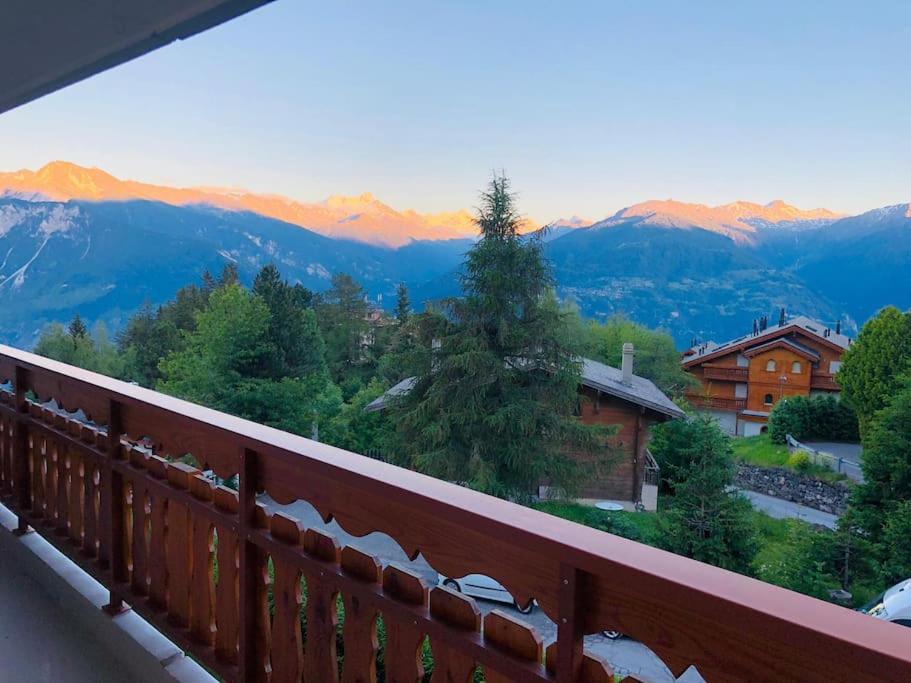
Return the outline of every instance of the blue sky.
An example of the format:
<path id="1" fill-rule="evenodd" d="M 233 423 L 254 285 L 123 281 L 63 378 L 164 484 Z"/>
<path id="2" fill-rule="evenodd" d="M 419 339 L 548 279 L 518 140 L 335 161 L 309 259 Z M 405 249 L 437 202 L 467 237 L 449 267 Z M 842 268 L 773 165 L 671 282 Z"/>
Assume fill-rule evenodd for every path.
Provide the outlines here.
<path id="1" fill-rule="evenodd" d="M 396 207 L 436 212 L 471 206 L 492 169 L 505 169 L 520 192 L 522 209 L 537 221 L 575 214 L 599 219 L 629 204 L 651 198 L 720 203 L 741 199 L 763 203 L 779 197 L 804 208 L 822 206 L 851 213 L 911 199 L 911 59 L 911 2 L 761 2 L 309 2 L 280 0 L 233 22 L 157 52 L 0 116 L 0 169 L 35 168 L 54 158 L 99 166 L 119 176 L 166 184 L 238 186 L 310 200 L 369 191 Z"/>

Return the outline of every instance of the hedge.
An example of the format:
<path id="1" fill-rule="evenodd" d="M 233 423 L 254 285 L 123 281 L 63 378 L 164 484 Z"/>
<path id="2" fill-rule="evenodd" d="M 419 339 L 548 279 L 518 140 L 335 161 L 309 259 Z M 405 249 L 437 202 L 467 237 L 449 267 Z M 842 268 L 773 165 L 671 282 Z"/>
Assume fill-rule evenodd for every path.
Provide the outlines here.
<path id="1" fill-rule="evenodd" d="M 768 430 L 771 441 L 775 443 L 784 443 L 788 434 L 799 440 L 808 439 L 818 439 L 840 441 L 859 441 L 857 416 L 851 408 L 831 394 L 810 397 L 798 396 L 785 398 L 776 404 L 769 417 Z"/>

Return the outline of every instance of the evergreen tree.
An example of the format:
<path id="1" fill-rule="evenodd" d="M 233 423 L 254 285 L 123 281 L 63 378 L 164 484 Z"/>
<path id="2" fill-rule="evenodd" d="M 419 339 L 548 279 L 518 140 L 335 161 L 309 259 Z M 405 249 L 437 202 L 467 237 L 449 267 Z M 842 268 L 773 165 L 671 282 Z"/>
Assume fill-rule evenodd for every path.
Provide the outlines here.
<path id="1" fill-rule="evenodd" d="M 209 307 L 198 315 L 196 330 L 188 335 L 185 348 L 172 353 L 160 363 L 162 378 L 158 384 L 159 390 L 261 423 L 308 436 L 313 433 L 315 422 L 329 420 L 340 410 L 341 397 L 324 373 L 312 373 L 304 377 L 285 377 L 278 379 L 273 375 L 277 347 L 270 334 L 270 312 L 266 302 L 234 283 L 212 293 Z"/>
<path id="2" fill-rule="evenodd" d="M 80 315 L 77 313 L 68 326 L 68 333 L 73 340 L 74 346 L 81 339 L 88 337 L 88 329 L 82 320 Z"/>
<path id="3" fill-rule="evenodd" d="M 397 290 L 395 313 L 396 320 L 399 327 L 405 326 L 410 318 L 411 314 L 411 308 L 407 286 L 403 283 L 399 283 Z"/>
<path id="4" fill-rule="evenodd" d="M 345 393 L 349 396 L 356 392 L 366 380 L 369 373 L 369 359 L 368 350 L 371 328 L 368 319 L 368 310 L 365 291 L 349 274 L 339 273 L 333 276 L 331 288 L 319 296 L 316 308 L 317 319 L 326 347 L 326 358 L 333 380 L 344 388 L 351 387 Z"/>
<path id="5" fill-rule="evenodd" d="M 573 448 L 590 456 L 596 468 L 604 451 L 605 431 L 583 425 L 574 415 L 578 405 L 577 389 L 581 371 L 578 343 L 552 294 L 553 279 L 539 239 L 521 239 L 517 231 L 520 220 L 506 177 L 495 177 L 482 195 L 477 220 L 482 239 L 468 252 L 461 282 L 464 298 L 446 301 L 443 315 L 428 320 L 433 341 L 411 391 L 404 397 L 397 420 L 400 427 L 401 448 L 410 455 L 417 468 L 438 477 L 459 482 L 502 497 L 528 499 L 545 479 L 554 487 L 572 491 L 582 470 L 568 454 Z"/>
<path id="6" fill-rule="evenodd" d="M 88 332 L 73 334 L 72 327 L 65 329 L 58 322 L 47 326 L 43 331 L 34 349 L 35 353 L 65 363 L 113 377 L 121 377 L 123 373 L 123 363 L 114 345 L 110 343 L 106 330 L 101 323 L 97 323 L 92 334 Z"/>
<path id="7" fill-rule="evenodd" d="M 203 271 L 202 280 L 202 290 L 206 298 L 218 287 L 218 283 L 214 277 L 208 269 Z"/>
<path id="8" fill-rule="evenodd" d="M 145 302 L 135 314 L 131 317 L 118 337 L 118 346 L 123 357 L 125 379 L 137 382 L 143 386 L 152 387 L 160 377 L 159 364 L 162 359 L 181 345 L 180 331 L 172 321 L 163 319 L 160 311 L 155 311 L 149 302 Z"/>
<path id="9" fill-rule="evenodd" d="M 218 283 L 218 287 L 226 287 L 232 285 L 239 284 L 240 282 L 238 269 L 236 264 L 232 262 L 225 263 L 225 265 L 219 278 Z"/>
<path id="10" fill-rule="evenodd" d="M 901 384 L 903 376 L 911 373 L 911 313 L 902 313 L 897 308 L 890 306 L 881 310 L 863 326 L 857 339 L 844 353 L 841 367 L 837 374 L 836 379 L 842 390 L 842 397 L 857 413 L 862 436 L 864 435 L 875 413 L 883 408 L 897 391 Z"/>
<path id="11" fill-rule="evenodd" d="M 315 313 L 307 307 L 311 296 L 309 291 L 299 286 L 292 286 L 282 279 L 277 268 L 271 264 L 264 267 L 254 279 L 253 293 L 261 298 L 270 311 L 269 336 L 276 348 L 273 373 L 277 377 L 301 377 L 314 373 L 321 373 L 327 371 L 324 358 L 325 348 L 316 321 Z"/>
<path id="12" fill-rule="evenodd" d="M 903 502 L 911 500 L 911 383 L 902 388 L 890 403 L 874 417 L 864 437 L 864 446 L 861 465 L 865 480 L 852 490 L 852 514 L 870 539 L 881 541 L 888 516 Z"/>
<path id="13" fill-rule="evenodd" d="M 901 580 L 911 577 L 911 498 L 895 503 L 886 514 L 883 520 L 883 525 L 881 541 L 878 548 L 878 552 L 881 559 L 881 579 L 883 584 L 891 585 Z"/>
<path id="14" fill-rule="evenodd" d="M 673 504 L 660 521 L 661 545 L 668 550 L 697 560 L 742 573 L 749 572 L 757 547 L 750 519 L 751 505 L 745 498 L 729 491 L 735 469 L 729 440 L 709 416 L 697 416 L 684 421 L 674 421 L 662 426 L 666 435 L 670 432 L 674 437 L 657 441 L 659 462 L 674 494 Z"/>

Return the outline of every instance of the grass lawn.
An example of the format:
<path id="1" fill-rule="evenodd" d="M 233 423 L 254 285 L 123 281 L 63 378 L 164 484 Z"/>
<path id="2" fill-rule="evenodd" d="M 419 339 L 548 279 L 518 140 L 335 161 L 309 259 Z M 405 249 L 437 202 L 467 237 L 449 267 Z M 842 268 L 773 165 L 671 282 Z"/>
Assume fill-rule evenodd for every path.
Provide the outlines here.
<path id="1" fill-rule="evenodd" d="M 747 437 L 732 437 L 731 442 L 735 460 L 749 464 L 764 467 L 780 467 L 794 471 L 799 471 L 789 465 L 790 454 L 786 445 L 772 443 L 767 433 L 755 436 Z M 844 481 L 848 478 L 843 474 L 837 473 L 823 465 L 811 465 L 799 473 L 829 482 Z"/>
<path id="2" fill-rule="evenodd" d="M 736 460 L 750 464 L 766 467 L 784 467 L 790 455 L 786 446 L 772 443 L 767 434 L 747 437 L 737 437 L 730 439 Z"/>
<path id="3" fill-rule="evenodd" d="M 657 545 L 658 529 L 658 513 L 648 513 L 621 511 L 611 512 L 603 511 L 593 507 L 569 502 L 548 501 L 540 503 L 532 504 L 533 508 L 577 523 L 629 537 L 649 545 Z"/>

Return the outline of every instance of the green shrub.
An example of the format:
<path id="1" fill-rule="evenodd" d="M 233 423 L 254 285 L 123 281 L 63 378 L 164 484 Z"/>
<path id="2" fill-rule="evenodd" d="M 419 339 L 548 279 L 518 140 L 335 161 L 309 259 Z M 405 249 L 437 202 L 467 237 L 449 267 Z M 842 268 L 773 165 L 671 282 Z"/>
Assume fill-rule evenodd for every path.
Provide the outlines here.
<path id="1" fill-rule="evenodd" d="M 594 508 L 588 513 L 583 523 L 589 526 L 612 534 L 636 541 L 643 541 L 643 536 L 640 529 L 625 515 L 605 511 Z"/>
<path id="2" fill-rule="evenodd" d="M 784 443 L 788 434 L 799 440 L 808 439 L 818 439 L 842 441 L 859 441 L 857 417 L 851 408 L 832 395 L 809 397 L 800 396 L 788 397 L 778 402 L 770 413 L 768 429 L 770 438 L 773 443 Z"/>
<path id="3" fill-rule="evenodd" d="M 670 421 L 653 427 L 649 448 L 661 469 L 660 492 L 673 494 L 681 481 L 685 481 L 688 476 L 688 468 L 710 455 L 714 461 L 719 463 L 726 462 L 733 466 L 731 439 L 720 430 L 716 421 L 704 415 L 699 415 Z"/>
<path id="4" fill-rule="evenodd" d="M 802 473 L 805 473 L 811 469 L 812 464 L 808 454 L 804 451 L 795 451 L 789 458 L 787 463 L 788 467 Z"/>

